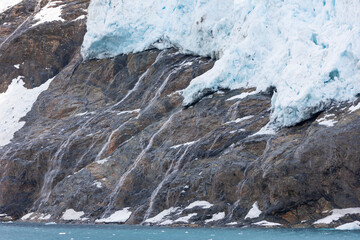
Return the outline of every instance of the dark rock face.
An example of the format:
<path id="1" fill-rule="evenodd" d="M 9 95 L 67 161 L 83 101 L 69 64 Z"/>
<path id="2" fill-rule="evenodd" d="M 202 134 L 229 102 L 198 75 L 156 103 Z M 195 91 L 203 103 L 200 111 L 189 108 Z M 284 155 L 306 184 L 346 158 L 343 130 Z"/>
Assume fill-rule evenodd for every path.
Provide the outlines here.
<path id="1" fill-rule="evenodd" d="M 79 51 L 86 26 L 84 19 L 76 20 L 86 9 L 88 1 L 63 1 L 62 21 L 52 22 L 30 27 L 35 21 L 31 18 L 37 10 L 35 1 L 25 1 L 0 15 L 0 55 L 0 92 L 4 92 L 13 78 L 25 76 L 26 87 L 32 88 L 55 76 L 48 90 L 41 94 L 29 113 L 24 118 L 26 125 L 14 135 L 12 143 L 0 148 L 0 213 L 5 213 L 15 220 L 32 211 L 32 221 L 61 221 L 66 209 L 84 212 L 81 221 L 89 222 L 108 217 L 116 211 L 128 208 L 132 213 L 126 224 L 139 224 L 170 208 L 178 208 L 162 220 L 172 224 L 223 225 L 236 221 L 238 226 L 266 220 L 294 227 L 310 226 L 317 220 L 329 214 L 323 211 L 360 206 L 360 110 L 348 111 L 353 103 L 342 103 L 297 126 L 282 129 L 274 134 L 261 134 L 261 130 L 270 120 L 271 93 L 260 93 L 241 98 L 230 98 L 254 89 L 241 89 L 210 94 L 191 107 L 183 108 L 181 92 L 193 79 L 210 69 L 215 63 L 210 59 L 182 54 L 173 49 L 163 51 L 151 50 L 102 60 L 82 61 Z M 262 213 L 259 217 L 243 219 L 256 201 Z M 213 206 L 185 208 L 195 201 L 206 201 Z M 330 118 L 337 123 L 330 127 L 319 124 L 319 119 Z M 360 218 L 355 214 L 341 219 L 330 226 Z M 189 220 L 175 221 L 187 216 Z M 11 22 L 11 26 L 5 26 L 4 22 Z M 13 66 L 22 62 L 19 69 Z M 214 216 L 218 216 L 217 220 L 211 221 Z M 12 35 L 20 25 L 20 30 Z"/>

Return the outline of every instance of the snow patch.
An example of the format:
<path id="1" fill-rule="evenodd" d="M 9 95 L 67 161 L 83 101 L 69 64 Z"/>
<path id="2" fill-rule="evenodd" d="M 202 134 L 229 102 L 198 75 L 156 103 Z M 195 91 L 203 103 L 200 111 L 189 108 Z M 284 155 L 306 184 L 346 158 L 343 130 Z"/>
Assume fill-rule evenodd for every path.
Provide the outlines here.
<path id="1" fill-rule="evenodd" d="M 198 213 L 192 213 L 190 214 L 186 215 L 188 216 L 181 217 L 174 221 L 174 223 L 188 223 L 191 218 L 198 215 L 196 214 Z"/>
<path id="2" fill-rule="evenodd" d="M 145 223 L 151 223 L 153 224 L 158 223 L 164 220 L 164 218 L 175 212 L 179 210 L 179 208 L 177 207 L 171 207 L 171 208 L 164 210 L 155 216 L 146 220 Z"/>
<path id="3" fill-rule="evenodd" d="M 208 209 L 212 207 L 214 205 L 206 201 L 196 201 L 188 205 L 185 209 L 185 210 L 190 209 L 194 209 L 192 208 L 199 207 L 204 209 Z"/>
<path id="4" fill-rule="evenodd" d="M 333 127 L 337 122 L 337 121 L 333 119 L 328 119 L 330 118 L 334 118 L 335 116 L 335 114 L 329 114 L 317 120 L 317 123 L 321 125 L 323 125 L 329 127 Z"/>
<path id="5" fill-rule="evenodd" d="M 164 226 L 169 225 L 171 225 L 175 222 L 171 220 L 166 220 L 162 222 L 158 225 Z"/>
<path id="6" fill-rule="evenodd" d="M 317 220 L 314 224 L 329 224 L 340 219 L 341 218 L 347 215 L 360 214 L 360 208 L 348 208 L 344 209 L 334 209 L 331 211 L 329 212 L 332 214 L 322 219 Z"/>
<path id="7" fill-rule="evenodd" d="M 237 133 L 240 132 L 244 132 L 247 130 L 243 129 L 237 129 L 239 130 L 235 130 L 228 132 L 231 134 Z"/>
<path id="8" fill-rule="evenodd" d="M 97 164 L 102 165 L 109 161 L 109 158 L 104 158 L 106 159 L 97 160 L 96 162 Z"/>
<path id="9" fill-rule="evenodd" d="M 247 214 L 244 219 L 246 220 L 247 219 L 252 219 L 257 218 L 261 215 L 262 211 L 259 209 L 258 204 L 256 201 L 252 206 L 252 207 Z"/>
<path id="10" fill-rule="evenodd" d="M 125 223 L 130 217 L 132 213 L 132 212 L 128 210 L 131 208 L 124 208 L 124 209 L 117 211 L 107 218 L 104 218 L 95 220 L 95 223 Z"/>
<path id="11" fill-rule="evenodd" d="M 51 216 L 50 214 L 47 215 L 43 214 L 37 219 L 42 220 L 48 220 L 52 217 Z"/>
<path id="12" fill-rule="evenodd" d="M 30 219 L 34 213 L 32 212 L 31 212 L 27 214 L 22 217 L 21 220 L 25 221 Z"/>
<path id="13" fill-rule="evenodd" d="M 353 222 L 344 224 L 337 227 L 334 229 L 341 230 L 360 230 L 360 223 L 359 221 L 355 221 Z"/>
<path id="14" fill-rule="evenodd" d="M 238 118 L 234 120 L 227 122 L 224 124 L 238 123 L 248 120 L 254 117 L 255 116 L 249 115 L 251 116 L 247 116 L 242 118 Z"/>
<path id="15" fill-rule="evenodd" d="M 248 96 L 253 95 L 257 93 L 257 91 L 252 91 L 254 92 L 246 92 L 242 93 L 239 95 L 234 96 L 226 100 L 226 101 L 230 101 L 243 99 L 247 97 Z"/>
<path id="16" fill-rule="evenodd" d="M 268 123 L 267 125 L 266 125 L 257 132 L 249 136 L 252 137 L 262 135 L 274 135 L 276 133 L 275 129 L 270 126 L 269 125 Z"/>
<path id="17" fill-rule="evenodd" d="M 60 21 L 65 21 L 62 17 L 61 19 L 62 10 L 62 6 L 61 5 L 57 6 L 62 1 L 53 1 L 55 2 L 50 1 L 45 7 L 41 9 L 41 11 L 37 13 L 34 17 L 35 20 L 37 20 L 39 21 L 32 25 L 34 27 L 38 25 L 43 24 L 47 22 Z"/>
<path id="18" fill-rule="evenodd" d="M 53 79 L 49 79 L 47 82 L 36 88 L 28 89 L 24 87 L 23 77 L 21 75 L 15 79 L 14 78 L 5 93 L 0 93 L 0 127 L 1 125 L 0 134 L 0 147 L 9 144 L 15 132 L 21 129 L 25 124 L 25 122 L 19 120 L 23 117 L 30 111 L 32 106 L 35 102 L 40 94 L 42 92 L 48 89 L 49 85 Z"/>
<path id="19" fill-rule="evenodd" d="M 360 109 L 360 102 L 355 106 L 351 106 L 349 109 L 350 112 L 354 112 Z"/>
<path id="20" fill-rule="evenodd" d="M 181 147 L 185 147 L 190 146 L 198 142 L 199 140 L 195 141 L 194 141 L 181 144 L 170 147 L 172 149 L 177 149 Z"/>
<path id="21" fill-rule="evenodd" d="M 88 16 L 86 15 L 82 15 L 73 20 L 74 21 L 76 21 L 84 19 Z"/>
<path id="22" fill-rule="evenodd" d="M 134 110 L 123 111 L 118 113 L 116 114 L 118 115 L 126 114 L 133 113 L 139 113 L 141 109 L 136 109 Z"/>
<path id="23" fill-rule="evenodd" d="M 94 181 L 93 185 L 97 186 L 95 187 L 98 188 L 102 188 L 102 183 L 98 181 Z"/>
<path id="24" fill-rule="evenodd" d="M 232 226 L 239 224 L 236 222 L 229 222 L 231 223 L 228 223 L 225 225 Z"/>
<path id="25" fill-rule="evenodd" d="M 225 218 L 225 212 L 221 212 L 219 213 L 213 214 L 212 218 L 204 221 L 206 222 L 204 223 L 214 222 L 212 221 L 217 221 L 221 220 Z"/>
<path id="26" fill-rule="evenodd" d="M 62 217 L 60 218 L 66 221 L 79 220 L 81 220 L 81 218 L 85 213 L 82 211 L 80 211 L 78 212 L 73 209 L 67 209 L 64 213 Z"/>
<path id="27" fill-rule="evenodd" d="M 0 14 L 5 11 L 21 2 L 23 0 L 1 0 L 0 3 Z"/>
<path id="28" fill-rule="evenodd" d="M 271 227 L 276 226 L 281 226 L 281 224 L 277 223 L 271 222 L 264 220 L 265 221 L 262 221 L 258 222 L 252 224 L 254 225 L 263 226 L 267 226 Z"/>
<path id="29" fill-rule="evenodd" d="M 90 115 L 91 113 L 91 115 L 96 113 L 94 112 L 90 112 L 86 111 L 86 112 L 76 114 L 75 116 L 78 116 L 76 117 L 81 116 Z"/>

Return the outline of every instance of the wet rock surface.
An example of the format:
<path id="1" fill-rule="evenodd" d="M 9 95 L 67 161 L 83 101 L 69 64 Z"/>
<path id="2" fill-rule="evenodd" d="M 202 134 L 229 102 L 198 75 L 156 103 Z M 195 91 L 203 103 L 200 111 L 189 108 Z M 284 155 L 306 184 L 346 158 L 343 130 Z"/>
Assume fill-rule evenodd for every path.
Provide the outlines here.
<path id="1" fill-rule="evenodd" d="M 41 94 L 29 113 L 23 119 L 27 124 L 15 134 L 11 143 L 0 148 L 0 211 L 2 220 L 16 220 L 27 214 L 26 221 L 75 221 L 92 223 L 99 219 L 107 219 L 115 213 L 127 209 L 132 213 L 123 221 L 127 224 L 212 225 L 249 225 L 264 220 L 290 227 L 333 226 L 360 219 L 356 210 L 328 224 L 313 224 L 318 220 L 331 214 L 332 209 L 360 208 L 360 111 L 353 108 L 358 102 L 336 104 L 305 122 L 293 127 L 280 129 L 274 134 L 263 134 L 270 115 L 271 93 L 252 93 L 255 89 L 243 89 L 211 93 L 192 106 L 183 108 L 181 92 L 193 79 L 210 69 L 214 63 L 212 59 L 182 54 L 173 49 L 161 51 L 155 49 L 108 59 L 84 62 L 79 54 L 83 36 L 86 30 L 86 19 L 80 18 L 86 11 L 89 1 L 63 1 L 56 1 L 62 6 L 62 21 L 49 22 L 31 27 L 36 21 L 31 17 L 49 2 L 44 1 L 39 5 L 34 1 L 24 1 L 0 15 L 0 92 L 5 92 L 12 79 L 22 75 L 27 88 L 37 87 L 56 75 L 48 90 Z M 70 208 L 82 216 L 68 219 L 62 216 Z M 260 214 L 245 219 L 256 201 Z M 13 67 L 20 63 L 20 69 Z M 203 200 L 202 204 L 192 204 Z"/>

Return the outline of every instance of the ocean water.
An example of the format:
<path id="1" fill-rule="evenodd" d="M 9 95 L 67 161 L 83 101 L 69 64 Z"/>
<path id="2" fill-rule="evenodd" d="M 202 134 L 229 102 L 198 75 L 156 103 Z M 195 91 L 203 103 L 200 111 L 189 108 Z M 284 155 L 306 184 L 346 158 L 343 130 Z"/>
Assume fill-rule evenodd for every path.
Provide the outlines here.
<path id="1" fill-rule="evenodd" d="M 329 240 L 360 240 L 360 231 L 343 231 L 327 229 L 318 230 L 312 229 L 261 229 L 239 228 L 182 228 L 160 227 L 121 226 L 117 225 L 64 225 L 24 224 L 12 223 L 8 224 L 2 223 L 0 226 L 0 239 L 3 240 L 86 240 L 96 240 L 193 240 L 249 240 L 303 240 L 307 239 L 312 240 L 324 239 Z"/>

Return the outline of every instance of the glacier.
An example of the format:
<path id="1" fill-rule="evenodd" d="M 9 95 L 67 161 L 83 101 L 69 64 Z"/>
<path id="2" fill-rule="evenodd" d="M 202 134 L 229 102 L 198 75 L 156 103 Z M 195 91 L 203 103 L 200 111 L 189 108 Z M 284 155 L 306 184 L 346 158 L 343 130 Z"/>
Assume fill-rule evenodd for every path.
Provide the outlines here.
<path id="1" fill-rule="evenodd" d="M 155 48 L 162 49 L 173 47 L 184 53 L 211 57 L 217 60 L 214 67 L 204 74 L 192 80 L 189 86 L 182 91 L 185 106 L 192 104 L 204 95 L 204 89 L 216 90 L 256 87 L 257 91 L 264 91 L 270 87 L 276 89 L 272 98 L 270 125 L 275 128 L 294 125 L 309 118 L 315 113 L 324 109 L 332 103 L 353 100 L 360 90 L 360 0 L 209 0 L 149 0 L 145 1 L 123 0 L 91 0 L 88 12 L 87 29 L 82 48 L 83 59 L 103 58 Z"/>

